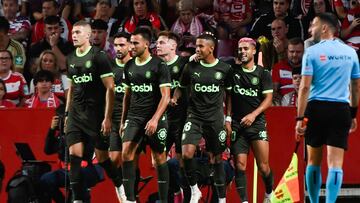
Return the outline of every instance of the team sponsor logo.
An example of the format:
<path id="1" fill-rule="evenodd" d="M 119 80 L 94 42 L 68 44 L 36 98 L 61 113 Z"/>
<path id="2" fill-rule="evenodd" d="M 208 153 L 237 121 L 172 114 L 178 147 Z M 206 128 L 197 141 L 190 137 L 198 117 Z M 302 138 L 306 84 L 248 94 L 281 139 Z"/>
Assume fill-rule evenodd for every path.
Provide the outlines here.
<path id="1" fill-rule="evenodd" d="M 254 77 L 251 79 L 251 83 L 254 85 L 260 84 L 259 83 L 259 78 L 258 77 Z"/>
<path id="2" fill-rule="evenodd" d="M 178 80 L 174 80 L 173 78 L 171 85 L 171 89 L 175 89 L 175 88 L 180 86 L 180 82 Z"/>
<path id="3" fill-rule="evenodd" d="M 194 75 L 198 77 L 199 79 L 200 77 L 200 72 L 194 72 Z"/>
<path id="4" fill-rule="evenodd" d="M 148 85 L 144 83 L 140 85 L 136 85 L 132 83 L 131 84 L 131 91 L 136 92 L 152 92 L 153 90 L 153 88 L 151 84 L 149 85 Z"/>
<path id="5" fill-rule="evenodd" d="M 158 139 L 163 141 L 164 140 L 166 139 L 167 135 L 167 130 L 165 128 L 161 128 L 157 133 Z"/>
<path id="6" fill-rule="evenodd" d="M 223 78 L 223 73 L 219 72 L 216 72 L 215 75 L 215 79 L 220 80 Z"/>
<path id="7" fill-rule="evenodd" d="M 213 84 L 208 86 L 206 85 L 202 85 L 198 83 L 196 83 L 194 87 L 195 87 L 195 91 L 198 92 L 210 93 L 213 92 L 219 92 L 220 88 L 218 85 Z"/>
<path id="8" fill-rule="evenodd" d="M 258 95 L 258 91 L 256 88 L 255 90 L 251 88 L 245 89 L 246 88 L 242 88 L 238 85 L 235 85 L 234 90 L 234 92 L 239 94 L 242 95 L 254 97 L 257 97 Z"/>
<path id="9" fill-rule="evenodd" d="M 23 57 L 18 55 L 18 56 L 15 57 L 15 65 L 22 65 L 23 63 Z"/>
<path id="10" fill-rule="evenodd" d="M 115 85 L 115 92 L 118 93 L 124 93 L 125 91 L 125 87 L 121 84 L 119 85 Z"/>
<path id="11" fill-rule="evenodd" d="M 85 66 L 86 68 L 90 68 L 92 66 L 92 62 L 89 60 L 85 62 Z"/>
<path id="12" fill-rule="evenodd" d="M 146 71 L 145 76 L 147 79 L 151 78 L 151 72 L 150 71 Z"/>
<path id="13" fill-rule="evenodd" d="M 86 75 L 85 73 L 81 76 L 73 75 L 72 78 L 74 82 L 74 83 L 78 84 L 91 82 L 93 81 L 92 79 L 92 75 L 90 72 L 89 75 Z"/>
<path id="14" fill-rule="evenodd" d="M 218 136 L 220 142 L 223 143 L 226 141 L 226 134 L 225 130 L 224 130 L 220 131 L 220 132 Z"/>
<path id="15" fill-rule="evenodd" d="M 173 66 L 172 70 L 174 74 L 175 73 L 178 73 L 179 71 L 179 67 L 177 66 Z"/>
<path id="16" fill-rule="evenodd" d="M 352 59 L 351 56 L 345 55 L 332 55 L 334 56 L 329 56 L 327 57 L 329 61 L 330 60 L 351 60 Z"/>

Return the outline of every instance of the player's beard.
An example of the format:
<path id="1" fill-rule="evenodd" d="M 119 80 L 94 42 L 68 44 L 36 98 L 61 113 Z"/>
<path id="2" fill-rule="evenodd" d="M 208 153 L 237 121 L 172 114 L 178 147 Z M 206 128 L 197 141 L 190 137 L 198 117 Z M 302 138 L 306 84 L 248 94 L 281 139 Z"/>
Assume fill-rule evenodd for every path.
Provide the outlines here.
<path id="1" fill-rule="evenodd" d="M 121 60 L 129 53 L 124 53 L 118 52 L 116 54 L 116 58 Z"/>

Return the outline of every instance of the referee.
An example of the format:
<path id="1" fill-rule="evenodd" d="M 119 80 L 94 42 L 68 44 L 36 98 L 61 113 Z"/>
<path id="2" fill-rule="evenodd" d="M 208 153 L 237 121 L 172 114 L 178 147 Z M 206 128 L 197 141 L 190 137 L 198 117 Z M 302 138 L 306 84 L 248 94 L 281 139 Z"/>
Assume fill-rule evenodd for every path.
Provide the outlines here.
<path id="1" fill-rule="evenodd" d="M 321 166 L 323 145 L 327 145 L 327 150 L 328 174 L 326 184 L 326 203 L 333 203 L 337 200 L 337 195 L 341 187 L 343 176 L 343 172 L 342 168 L 344 152 L 347 148 L 347 144 L 348 134 L 356 129 L 356 116 L 358 101 L 358 91 L 357 84 L 360 77 L 359 66 L 359 60 L 355 50 L 341 42 L 334 37 L 338 27 L 336 17 L 330 13 L 323 13 L 315 17 L 312 24 L 311 33 L 314 39 L 318 43 L 308 48 L 303 58 L 302 67 L 302 78 L 299 91 L 296 130 L 296 139 L 299 140 L 300 136 L 305 135 L 308 157 L 308 164 L 306 170 L 306 183 L 311 203 L 315 203 L 319 202 L 319 193 L 322 182 L 320 164 Z M 307 127 L 301 125 L 304 117 L 308 118 Z"/>

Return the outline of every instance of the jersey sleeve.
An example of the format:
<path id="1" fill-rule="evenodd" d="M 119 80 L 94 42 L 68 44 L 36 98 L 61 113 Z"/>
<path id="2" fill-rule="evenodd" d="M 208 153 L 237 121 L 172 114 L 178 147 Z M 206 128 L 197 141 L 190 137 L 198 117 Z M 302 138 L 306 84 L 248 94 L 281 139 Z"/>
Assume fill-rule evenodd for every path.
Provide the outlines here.
<path id="1" fill-rule="evenodd" d="M 97 67 L 100 78 L 110 77 L 114 77 L 114 75 L 112 71 L 112 67 L 110 61 L 110 60 L 104 51 L 101 51 L 97 53 L 96 54 L 94 62 L 96 63 L 96 67 Z"/>
<path id="2" fill-rule="evenodd" d="M 160 64 L 159 62 L 158 73 L 158 82 L 160 87 L 164 87 L 166 86 L 170 87 L 171 85 L 170 73 L 168 68 L 165 62 L 161 62 Z"/>
<path id="3" fill-rule="evenodd" d="M 313 74 L 314 69 L 311 58 L 311 54 L 309 52 L 305 52 L 305 53 L 302 60 L 302 69 L 301 74 L 304 75 L 312 76 Z"/>
<path id="4" fill-rule="evenodd" d="M 262 82 L 263 80 L 262 85 L 262 94 L 272 93 L 273 91 L 272 79 L 269 71 L 268 70 L 264 70 L 261 80 Z"/>
<path id="5" fill-rule="evenodd" d="M 183 88 L 189 85 L 190 83 L 190 77 L 189 64 L 186 64 L 182 73 L 180 77 L 180 88 Z"/>
<path id="6" fill-rule="evenodd" d="M 358 58 L 357 54 L 354 54 L 355 58 L 355 60 L 353 60 L 354 62 L 351 73 L 351 78 L 354 79 L 360 78 L 359 62 L 359 58 Z"/>
<path id="7" fill-rule="evenodd" d="M 130 87 L 129 74 L 128 76 L 129 63 L 126 63 L 124 69 L 122 81 L 123 86 L 126 88 Z"/>
<path id="8" fill-rule="evenodd" d="M 224 82 L 225 88 L 227 90 L 231 90 L 232 88 L 232 82 L 233 70 L 231 66 L 229 64 L 229 69 Z"/>

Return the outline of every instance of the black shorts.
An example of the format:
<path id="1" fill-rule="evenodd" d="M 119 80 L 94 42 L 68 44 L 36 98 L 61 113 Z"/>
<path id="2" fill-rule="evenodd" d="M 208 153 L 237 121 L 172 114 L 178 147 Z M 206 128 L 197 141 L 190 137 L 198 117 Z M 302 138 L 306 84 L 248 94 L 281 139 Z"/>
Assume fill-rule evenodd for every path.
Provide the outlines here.
<path id="1" fill-rule="evenodd" d="M 77 130 L 73 129 L 71 131 L 66 133 L 66 140 L 67 146 L 71 146 L 73 145 L 81 142 L 85 144 L 90 143 L 98 150 L 107 151 L 109 147 L 109 141 L 108 136 L 101 135 L 100 132 L 98 135 L 94 136 L 90 136 L 80 129 Z"/>
<path id="2" fill-rule="evenodd" d="M 268 141 L 268 135 L 266 130 L 266 126 L 265 122 L 259 121 L 255 121 L 251 126 L 247 128 L 241 127 L 240 122 L 234 120 L 232 123 L 231 145 L 230 150 L 231 150 L 231 154 L 235 155 L 242 154 L 248 154 L 251 144 L 252 141 L 262 140 L 264 141 Z"/>
<path id="3" fill-rule="evenodd" d="M 166 151 L 167 128 L 167 126 L 168 128 L 166 115 L 164 115 L 159 121 L 158 123 L 157 130 L 154 135 L 150 136 L 146 136 L 144 127 L 145 128 L 146 124 L 149 120 L 148 118 L 134 117 L 130 117 L 125 121 L 124 130 L 124 134 L 122 138 L 123 142 L 132 141 L 130 142 L 135 142 L 139 144 L 139 146 L 143 146 L 145 144 L 149 144 L 150 148 L 155 151 L 161 153 L 165 151 Z"/>
<path id="4" fill-rule="evenodd" d="M 176 153 L 181 153 L 181 139 L 183 128 L 185 123 L 185 119 L 180 119 L 176 120 L 168 120 L 168 131 L 167 142 L 166 147 L 168 152 L 169 151 L 174 143 L 175 143 L 175 149 Z"/>
<path id="5" fill-rule="evenodd" d="M 182 138 L 182 145 L 190 144 L 197 145 L 202 137 L 204 137 L 206 144 L 206 151 L 214 153 L 216 155 L 221 154 L 225 150 L 226 146 L 226 133 L 224 129 L 223 116 L 219 116 L 219 120 L 210 122 L 204 121 L 194 118 L 190 118 L 188 117 L 186 121 L 183 129 Z"/>
<path id="6" fill-rule="evenodd" d="M 335 102 L 319 101 L 310 101 L 307 106 L 305 113 L 305 115 L 308 119 L 307 127 L 305 135 L 306 144 L 315 147 L 319 147 L 325 144 L 326 145 L 342 148 L 346 150 L 348 146 L 347 142 L 352 120 L 351 117 L 350 108 L 348 103 Z"/>
<path id="7" fill-rule="evenodd" d="M 113 119 L 112 126 L 112 130 L 110 135 L 109 138 L 109 151 L 122 151 L 122 141 L 121 137 L 119 133 L 120 125 L 120 120 L 114 120 L 114 117 Z"/>

